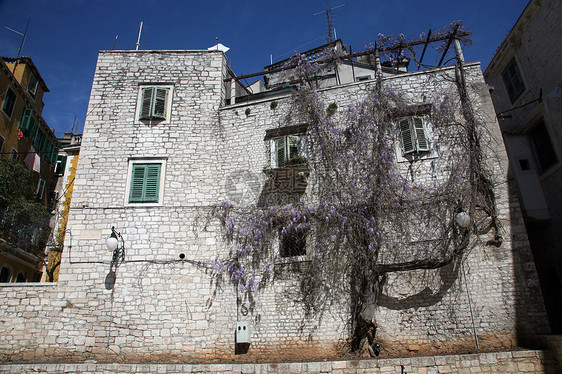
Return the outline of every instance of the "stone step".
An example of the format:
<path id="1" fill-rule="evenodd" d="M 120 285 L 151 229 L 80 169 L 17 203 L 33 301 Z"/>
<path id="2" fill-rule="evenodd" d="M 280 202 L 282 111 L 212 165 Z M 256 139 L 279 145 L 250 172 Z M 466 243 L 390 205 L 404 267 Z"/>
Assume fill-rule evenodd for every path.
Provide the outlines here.
<path id="1" fill-rule="evenodd" d="M 396 358 L 328 361 L 303 362 L 263 363 L 219 363 L 197 364 L 157 363 L 159 364 L 109 363 L 85 362 L 86 363 L 0 364 L 0 373 L 35 373 L 39 372 L 58 373 L 231 373 L 258 374 L 281 373 L 334 373 L 338 374 L 357 373 L 407 373 L 411 374 L 468 373 L 556 373 L 556 361 L 553 354 L 549 351 L 533 350 L 514 350 L 514 351 L 453 355 Z"/>

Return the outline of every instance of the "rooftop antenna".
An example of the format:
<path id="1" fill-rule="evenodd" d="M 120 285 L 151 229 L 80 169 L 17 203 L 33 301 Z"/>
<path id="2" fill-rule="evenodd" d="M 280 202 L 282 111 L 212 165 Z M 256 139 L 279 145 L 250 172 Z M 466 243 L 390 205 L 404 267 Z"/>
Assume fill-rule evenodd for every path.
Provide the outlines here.
<path id="1" fill-rule="evenodd" d="M 116 44 L 118 38 L 118 34 L 117 36 L 116 34 L 114 42 L 112 46 L 112 49 L 110 50 L 114 50 L 114 48 Z"/>
<path id="2" fill-rule="evenodd" d="M 335 34 L 335 30 L 333 27 L 333 17 L 332 10 L 348 5 L 345 3 L 334 7 L 330 7 L 326 9 L 323 11 L 313 14 L 313 16 L 319 15 L 323 13 L 325 13 L 327 18 L 328 34 L 328 43 L 330 43 L 334 41 L 332 30 L 334 30 L 334 34 Z M 326 2 L 329 7 L 329 4 L 327 0 L 326 1 Z"/>
<path id="3" fill-rule="evenodd" d="M 139 30 L 138 37 L 136 45 L 136 49 L 134 50 L 138 50 L 138 49 L 140 45 L 140 41 L 142 30 L 143 25 L 143 21 L 141 21 Z"/>
<path id="4" fill-rule="evenodd" d="M 72 128 L 71 129 L 72 134 L 76 135 L 78 132 L 78 126 L 79 118 L 75 115 Z"/>
<path id="5" fill-rule="evenodd" d="M 24 33 L 22 33 L 16 30 L 10 28 L 6 26 L 3 27 L 10 31 L 11 31 L 23 37 L 17 54 L 17 59 L 19 59 L 24 43 L 25 42 L 29 24 L 30 23 L 30 19 L 29 18 Z M 16 63 L 17 65 L 17 60 Z"/>

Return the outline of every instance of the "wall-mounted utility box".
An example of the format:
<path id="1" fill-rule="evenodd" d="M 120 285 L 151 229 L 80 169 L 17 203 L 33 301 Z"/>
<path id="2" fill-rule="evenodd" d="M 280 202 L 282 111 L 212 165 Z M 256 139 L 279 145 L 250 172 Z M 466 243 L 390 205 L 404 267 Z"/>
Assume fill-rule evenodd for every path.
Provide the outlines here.
<path id="1" fill-rule="evenodd" d="M 249 332 L 248 323 L 246 322 L 237 322 L 236 327 L 236 343 L 250 343 L 250 336 Z"/>

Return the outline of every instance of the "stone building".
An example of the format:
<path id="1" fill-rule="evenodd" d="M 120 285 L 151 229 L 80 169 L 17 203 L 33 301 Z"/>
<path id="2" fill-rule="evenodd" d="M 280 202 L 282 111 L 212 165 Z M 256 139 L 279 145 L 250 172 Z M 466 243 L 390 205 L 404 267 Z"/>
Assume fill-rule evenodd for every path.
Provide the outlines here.
<path id="1" fill-rule="evenodd" d="M 299 272 L 287 272 L 265 291 L 253 311 L 231 284 L 215 288 L 207 264 L 218 256 L 229 254 L 219 224 L 208 217 L 218 203 L 227 200 L 243 204 L 258 204 L 268 170 L 296 168 L 295 179 L 308 177 L 289 162 L 304 156 L 302 142 L 307 130 L 299 124 L 285 122 L 291 101 L 291 89 L 248 94 L 228 67 L 225 54 L 215 50 L 101 51 L 98 57 L 74 185 L 63 258 L 58 283 L 20 288 L 0 288 L 0 296 L 8 301 L 0 306 L 5 324 L 0 325 L 2 360 L 48 360 L 56 357 L 124 361 L 163 361 L 266 360 L 315 358 L 338 355 L 350 334 L 348 307 L 333 304 L 320 317 L 311 317 L 298 301 Z M 525 336 L 548 332 L 534 268 L 518 205 L 505 184 L 507 166 L 489 94 L 478 63 L 463 64 L 469 94 L 492 139 L 487 157 L 500 183 L 495 186 L 499 219 L 504 224 L 503 241 L 498 246 L 477 242 L 464 260 L 464 274 L 447 270 L 431 272 L 431 282 L 410 287 L 396 278 L 378 308 L 378 337 L 383 355 L 475 350 L 475 337 L 481 349 L 507 349 L 521 343 Z M 404 71 L 378 75 L 374 66 L 370 79 L 355 77 L 318 89 L 325 101 L 344 108 L 360 99 L 381 78 L 384 84 L 404 94 L 413 105 L 420 105 L 438 89 L 456 93 L 454 66 L 411 72 Z M 415 146 L 425 152 L 411 178 L 431 179 L 427 172 L 447 173 L 439 164 L 437 140 L 424 145 L 418 140 Z M 307 248 L 285 255 L 280 267 L 307 263 Z M 395 159 L 406 172 L 413 161 L 399 151 Z M 106 240 L 112 235 L 116 253 L 106 247 Z"/>
<path id="2" fill-rule="evenodd" d="M 559 195 L 562 188 L 562 137 L 560 133 L 560 124 L 562 120 L 562 75 L 560 39 L 562 35 L 562 4 L 558 1 L 533 1 L 527 6 L 496 52 L 484 73 L 485 81 L 493 87 L 492 98 L 510 161 L 510 179 L 514 181 L 521 204 L 524 218 L 539 277 L 552 330 L 557 333 L 562 333 L 562 235 L 559 228 L 562 223 L 562 200 Z"/>
<path id="3" fill-rule="evenodd" d="M 55 210 L 52 221 L 54 222 L 53 226 L 52 239 L 47 247 L 47 265 L 43 275 L 43 280 L 50 281 L 57 281 L 60 264 L 62 260 L 62 251 L 67 230 L 68 217 L 69 215 L 76 171 L 80 150 L 82 134 L 75 134 L 71 132 L 66 132 L 62 138 L 59 138 L 60 147 L 59 152 L 54 170 L 54 175 L 58 178 L 55 190 L 56 203 Z"/>
<path id="4" fill-rule="evenodd" d="M 30 170 L 34 171 L 33 180 L 36 200 L 48 206 L 52 201 L 52 193 L 56 180 L 52 175 L 59 145 L 54 133 L 45 122 L 42 117 L 44 93 L 49 90 L 30 57 L 11 58 L 0 57 L 0 157 L 20 161 Z M 22 230 L 0 244 L 0 260 L 1 282 L 30 282 L 41 278 L 42 262 L 36 253 L 42 253 L 48 233 L 39 231 L 29 232 Z M 4 205 L 0 213 L 3 220 L 6 220 Z"/>

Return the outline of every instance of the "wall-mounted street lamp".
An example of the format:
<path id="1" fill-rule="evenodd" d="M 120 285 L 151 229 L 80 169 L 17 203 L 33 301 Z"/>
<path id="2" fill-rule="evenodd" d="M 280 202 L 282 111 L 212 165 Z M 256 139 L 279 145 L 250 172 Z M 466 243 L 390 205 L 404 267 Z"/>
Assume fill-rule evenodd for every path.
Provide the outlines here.
<path id="1" fill-rule="evenodd" d="M 466 228 L 470 226 L 470 215 L 466 212 L 462 211 L 458 213 L 457 213 L 455 217 L 455 220 L 460 227 L 465 228 Z"/>
<path id="2" fill-rule="evenodd" d="M 117 263 L 119 260 L 124 261 L 125 254 L 124 241 L 121 233 L 116 231 L 114 226 L 112 226 L 112 232 L 106 242 L 108 249 L 113 252 L 112 262 Z"/>

